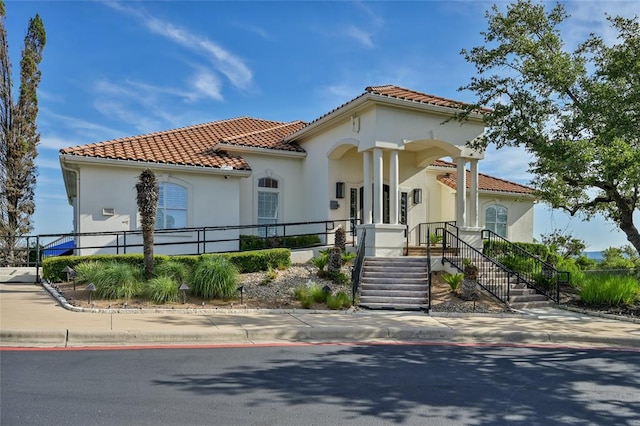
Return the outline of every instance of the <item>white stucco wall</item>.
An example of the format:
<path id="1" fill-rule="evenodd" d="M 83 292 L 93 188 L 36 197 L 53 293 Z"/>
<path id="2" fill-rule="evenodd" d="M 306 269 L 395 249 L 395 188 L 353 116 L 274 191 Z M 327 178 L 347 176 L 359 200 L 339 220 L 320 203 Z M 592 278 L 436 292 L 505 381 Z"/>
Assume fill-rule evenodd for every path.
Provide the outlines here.
<path id="1" fill-rule="evenodd" d="M 79 180 L 78 226 L 76 231 L 80 233 L 124 231 L 134 231 L 140 229 L 140 220 L 137 210 L 135 185 L 142 168 L 95 165 L 80 165 Z M 191 228 L 230 225 L 239 225 L 239 178 L 233 177 L 226 179 L 221 175 L 213 175 L 205 173 L 192 173 L 166 170 L 154 170 L 159 182 L 172 182 L 187 188 L 187 227 Z M 159 254 L 192 253 L 207 251 L 217 251 L 221 248 L 212 245 L 164 246 L 160 244 L 179 240 L 184 241 L 186 235 L 195 241 L 198 237 L 197 231 L 186 234 L 174 235 L 157 235 L 155 252 Z M 116 245 L 115 237 L 85 237 L 77 242 L 78 247 Z M 205 238 L 210 239 L 227 239 L 236 238 L 237 231 L 218 232 L 216 236 L 211 230 Z M 82 250 L 80 254 L 103 253 L 113 253 L 115 249 L 103 249 L 94 248 Z M 129 234 L 127 238 L 127 244 L 135 244 L 142 241 L 140 236 Z M 102 214 L 104 208 L 113 209 L 114 214 L 110 216 Z M 142 251 L 142 247 L 127 249 L 128 253 Z M 237 246 L 237 243 L 223 243 L 227 249 Z M 119 244 L 123 244 L 123 236 L 118 237 Z M 204 235 L 200 233 L 200 238 L 205 239 Z"/>

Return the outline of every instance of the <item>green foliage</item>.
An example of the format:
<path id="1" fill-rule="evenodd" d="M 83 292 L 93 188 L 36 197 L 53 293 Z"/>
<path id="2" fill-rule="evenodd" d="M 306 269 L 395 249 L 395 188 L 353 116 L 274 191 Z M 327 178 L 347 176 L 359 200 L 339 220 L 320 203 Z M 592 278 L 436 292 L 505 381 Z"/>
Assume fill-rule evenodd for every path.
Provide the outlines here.
<path id="1" fill-rule="evenodd" d="M 632 304 L 640 295 L 640 289 L 639 284 L 636 278 L 629 276 L 599 274 L 597 275 L 589 276 L 581 282 L 579 287 L 581 300 L 586 303 L 592 305 L 596 305 L 613 306 L 621 304 Z"/>
<path id="2" fill-rule="evenodd" d="M 96 281 L 97 274 L 103 267 L 103 263 L 96 261 L 85 261 L 87 262 L 82 262 L 76 265 L 74 269 L 77 275 L 76 280 L 78 284 L 88 284 Z"/>
<path id="3" fill-rule="evenodd" d="M 556 265 L 556 269 L 559 271 L 565 271 L 570 273 L 570 286 L 577 286 L 584 280 L 585 276 L 584 272 L 579 267 L 574 259 L 561 259 Z"/>
<path id="4" fill-rule="evenodd" d="M 101 255 L 79 256 L 62 256 L 45 258 L 42 265 L 44 278 L 52 282 L 58 282 L 66 279 L 66 274 L 62 272 L 65 266 L 69 266 L 75 270 L 75 266 L 80 263 L 87 261 L 94 261 L 103 262 L 116 261 L 134 266 L 143 267 L 143 254 L 121 254 L 119 255 Z M 170 257 L 165 255 L 154 255 L 155 264 L 159 264 L 168 261 Z"/>
<path id="5" fill-rule="evenodd" d="M 343 252 L 342 255 L 342 260 L 343 264 L 347 264 L 351 262 L 357 257 L 357 253 L 353 252 Z"/>
<path id="6" fill-rule="evenodd" d="M 168 276 L 159 275 L 148 281 L 145 288 L 145 296 L 147 299 L 159 304 L 172 303 L 178 301 L 180 296 L 179 285 L 172 277 Z M 153 271 L 158 274 L 157 270 Z"/>
<path id="7" fill-rule="evenodd" d="M 462 282 L 464 278 L 464 274 L 460 273 L 456 273 L 452 274 L 448 273 L 443 273 L 442 276 L 443 280 L 449 285 L 452 292 L 456 292 L 459 286 Z"/>
<path id="8" fill-rule="evenodd" d="M 442 236 L 439 235 L 435 233 L 431 233 L 428 237 L 430 245 L 435 245 L 441 243 L 442 241 Z"/>
<path id="9" fill-rule="evenodd" d="M 142 268 L 132 265 L 115 261 L 103 263 L 94 276 L 94 284 L 96 288 L 95 294 L 97 298 L 110 299 L 119 299 L 124 298 L 129 299 L 134 296 L 140 294 L 142 290 Z"/>
<path id="10" fill-rule="evenodd" d="M 216 255 L 224 257 L 231 261 L 238 269 L 239 273 L 246 273 L 264 271 L 268 270 L 269 267 L 276 268 L 288 267 L 291 263 L 291 253 L 290 249 L 282 248 L 274 249 L 249 251 L 234 253 L 228 253 Z"/>
<path id="11" fill-rule="evenodd" d="M 153 251 L 154 247 L 154 234 L 156 218 L 157 206 L 159 198 L 159 185 L 154 173 L 150 168 L 145 168 L 138 177 L 138 181 L 136 184 L 137 197 L 136 198 L 138 210 L 141 218 L 141 223 L 143 239 L 143 253 L 145 274 L 146 278 L 151 278 L 153 273 L 154 265 Z"/>
<path id="12" fill-rule="evenodd" d="M 329 309 L 335 310 L 343 308 L 349 308 L 351 305 L 351 299 L 343 290 L 335 294 L 330 294 L 327 298 L 326 304 Z"/>
<path id="13" fill-rule="evenodd" d="M 42 60 L 44 47 L 46 43 L 46 34 L 42 20 L 38 14 L 29 21 L 24 42 L 20 64 L 20 85 L 18 90 L 14 90 L 5 23 L 5 4 L 1 1 L 0 21 L 0 94 L 0 155 L 0 235 L 6 236 L 3 239 L 4 250 L 0 253 L 2 266 L 12 265 L 20 259 L 18 251 L 20 242 L 18 236 L 28 234 L 32 229 L 31 217 L 36 209 L 34 198 L 37 175 L 37 168 L 35 162 L 40 135 L 37 128 L 38 102 L 37 89 L 41 81 L 41 73 L 39 66 Z M 13 96 L 17 92 L 18 98 L 15 102 Z"/>
<path id="14" fill-rule="evenodd" d="M 268 284 L 274 281 L 278 277 L 278 273 L 277 270 L 276 270 L 271 267 L 270 266 L 266 273 L 264 278 L 260 284 L 264 285 Z"/>
<path id="15" fill-rule="evenodd" d="M 245 252 L 217 254 L 212 256 L 222 256 L 231 261 L 238 269 L 240 273 L 266 271 L 269 267 L 281 269 L 285 269 L 291 265 L 290 249 L 271 249 L 269 250 L 249 251 Z M 143 254 L 122 254 L 120 255 L 63 256 L 43 259 L 43 277 L 52 282 L 59 282 L 66 279 L 66 275 L 62 271 L 66 265 L 75 269 L 75 265 L 87 261 L 110 261 L 114 260 L 136 266 L 143 267 Z M 178 256 L 154 255 L 154 266 L 162 268 L 163 263 L 170 261 L 178 262 L 184 265 L 188 271 L 193 271 L 202 256 Z"/>
<path id="16" fill-rule="evenodd" d="M 326 303 L 327 299 L 329 293 L 324 291 L 322 286 L 318 285 L 319 284 L 314 284 L 309 287 L 309 293 L 313 300 L 317 303 Z"/>
<path id="17" fill-rule="evenodd" d="M 294 297 L 301 302 L 302 307 L 306 309 L 310 308 L 314 304 L 314 299 L 311 294 L 309 286 L 304 285 L 297 287 L 294 291 Z"/>
<path id="18" fill-rule="evenodd" d="M 631 269 L 640 268 L 640 257 L 631 246 L 627 245 L 627 246 L 617 248 L 615 247 L 610 247 L 602 252 L 603 260 L 598 264 L 598 268 L 603 269 Z"/>
<path id="19" fill-rule="evenodd" d="M 214 255 L 202 256 L 196 267 L 192 277 L 190 289 L 192 294 L 208 299 L 219 299 L 228 300 L 232 298 L 236 295 L 239 275 L 238 270 L 230 260 L 222 256 Z"/>
<path id="20" fill-rule="evenodd" d="M 521 257 L 514 255 L 509 255 L 499 258 L 500 263 L 515 272 L 526 273 L 536 273 L 540 272 L 541 264 L 534 259 L 531 258 Z"/>
<path id="21" fill-rule="evenodd" d="M 310 260 L 311 263 L 319 269 L 319 276 L 321 272 L 323 272 L 329 261 L 329 255 L 327 251 L 326 250 L 321 252 L 320 252 L 319 256 L 315 257 Z"/>
<path id="22" fill-rule="evenodd" d="M 321 241 L 318 235 L 312 234 L 305 235 L 282 237 L 264 237 L 253 235 L 240 235 L 240 251 L 255 250 L 274 248 L 302 248 L 315 246 L 321 244 Z"/>
<path id="23" fill-rule="evenodd" d="M 154 275 L 157 277 L 169 277 L 174 281 L 179 284 L 188 281 L 189 275 L 189 268 L 183 263 L 172 259 L 172 260 L 158 264 L 154 269 Z"/>
<path id="24" fill-rule="evenodd" d="M 575 257 L 579 256 L 585 250 L 586 246 L 585 242 L 568 234 L 563 233 L 560 229 L 555 229 L 552 233 L 541 235 L 542 243 L 547 246 L 548 246 L 551 252 L 558 254 L 564 258 Z"/>
<path id="25" fill-rule="evenodd" d="M 461 54 L 477 68 L 469 84 L 461 88 L 471 91 L 478 102 L 465 108 L 458 118 L 467 119 L 481 107 L 487 108 L 482 117 L 486 130 L 485 136 L 475 141 L 474 148 L 485 148 L 490 141 L 498 146 L 523 146 L 531 157 L 529 171 L 534 177 L 532 183 L 538 196 L 555 208 L 561 208 L 573 215 L 581 213 L 586 219 L 600 213 L 615 222 L 634 246 L 636 252 L 640 252 L 640 234 L 633 215 L 640 207 L 640 150 L 638 146 L 638 114 L 640 102 L 638 47 L 640 43 L 640 18 L 608 17 L 616 43 L 608 43 L 600 36 L 592 34 L 572 52 L 567 51 L 560 28 L 570 26 L 564 6 L 559 2 L 547 10 L 546 3 L 519 0 L 503 9 L 495 4 L 486 15 L 489 27 L 482 33 L 485 41 L 470 50 L 464 49 Z"/>
<path id="26" fill-rule="evenodd" d="M 498 258 L 520 251 L 518 250 L 512 250 L 510 244 L 500 241 L 490 241 L 488 240 L 484 242 L 483 251 L 484 254 L 490 257 Z M 547 246 L 535 243 L 511 242 L 512 245 L 544 260 L 549 256 L 550 252 Z"/>

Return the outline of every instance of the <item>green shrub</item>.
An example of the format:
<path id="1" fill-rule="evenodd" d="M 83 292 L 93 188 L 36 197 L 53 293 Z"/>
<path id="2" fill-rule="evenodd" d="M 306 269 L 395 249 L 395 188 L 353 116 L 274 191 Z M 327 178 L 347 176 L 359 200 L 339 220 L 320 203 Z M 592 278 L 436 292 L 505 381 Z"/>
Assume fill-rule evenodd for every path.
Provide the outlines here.
<path id="1" fill-rule="evenodd" d="M 270 283 L 274 281 L 278 276 L 278 272 L 272 268 L 270 267 L 269 267 L 261 283 L 263 285 L 269 284 Z"/>
<path id="2" fill-rule="evenodd" d="M 600 305 L 613 306 L 621 304 L 631 304 L 639 297 L 640 293 L 638 281 L 632 276 L 608 275 L 597 275 L 586 277 L 579 286 L 581 300 L 586 303 L 592 305 Z"/>
<path id="3" fill-rule="evenodd" d="M 159 304 L 172 303 L 179 300 L 179 284 L 171 276 L 158 276 L 148 281 L 145 290 L 145 296 L 147 299 Z"/>
<path id="4" fill-rule="evenodd" d="M 579 286 L 581 282 L 583 282 L 585 278 L 585 274 L 576 263 L 574 259 L 571 258 L 567 259 L 563 258 L 558 261 L 555 267 L 558 271 L 564 271 L 569 272 L 570 276 L 570 285 L 574 287 Z"/>
<path id="5" fill-rule="evenodd" d="M 342 254 L 342 258 L 343 264 L 347 264 L 357 257 L 357 253 L 351 252 L 345 252 Z"/>
<path id="6" fill-rule="evenodd" d="M 214 255 L 212 256 L 202 256 L 195 269 L 191 282 L 191 293 L 197 296 L 201 296 L 208 299 L 219 299 L 228 300 L 234 297 L 237 291 L 237 286 L 239 275 L 238 270 L 230 260 L 222 256 Z"/>
<path id="7" fill-rule="evenodd" d="M 309 286 L 303 285 L 298 287 L 294 291 L 294 297 L 301 302 L 302 307 L 306 309 L 310 308 L 314 304 L 314 300 L 310 292 Z"/>
<path id="8" fill-rule="evenodd" d="M 464 278 L 464 274 L 460 273 L 456 273 L 452 274 L 448 273 L 444 273 L 442 276 L 443 280 L 450 286 L 452 292 L 456 292 L 459 286 L 463 280 Z"/>
<path id="9" fill-rule="evenodd" d="M 240 251 L 255 250 L 284 247 L 287 248 L 297 248 L 310 247 L 321 244 L 321 241 L 318 235 L 312 234 L 305 235 L 282 237 L 265 237 L 253 235 L 240 235 Z"/>
<path id="10" fill-rule="evenodd" d="M 334 295 L 332 294 L 327 297 L 326 303 L 328 308 L 334 310 L 336 309 L 347 308 L 351 306 L 351 299 L 344 291 L 340 291 Z"/>
<path id="11" fill-rule="evenodd" d="M 249 251 L 234 253 L 226 253 L 211 256 L 219 256 L 224 257 L 231 261 L 237 268 L 240 273 L 246 273 L 263 271 L 267 271 L 269 267 L 276 268 L 288 267 L 291 263 L 291 249 L 281 248 L 276 249 Z"/>
<path id="12" fill-rule="evenodd" d="M 78 284 L 88 284 L 96 281 L 97 274 L 102 267 L 103 269 L 103 264 L 99 262 L 95 261 L 87 261 L 76 264 L 74 269 L 77 275 L 76 280 Z"/>
<path id="13" fill-rule="evenodd" d="M 315 257 L 310 260 L 311 263 L 319 269 L 319 275 L 322 271 L 323 272 L 329 261 L 329 256 L 327 250 L 320 252 L 319 256 Z"/>
<path id="14" fill-rule="evenodd" d="M 112 255 L 100 254 L 102 255 L 78 256 L 62 256 L 45 258 L 42 263 L 43 273 L 43 277 L 49 281 L 54 282 L 62 281 L 66 279 L 66 274 L 62 271 L 65 266 L 69 266 L 75 270 L 76 265 L 88 261 L 108 262 L 115 261 L 132 265 L 138 267 L 143 267 L 143 254 L 124 254 Z M 156 255 L 154 258 L 154 263 L 156 266 L 167 261 L 171 258 L 166 255 Z"/>
<path id="15" fill-rule="evenodd" d="M 541 266 L 535 259 L 518 256 L 511 254 L 499 258 L 499 261 L 505 266 L 515 272 L 526 273 L 537 273 Z"/>
<path id="16" fill-rule="evenodd" d="M 180 284 L 187 281 L 189 277 L 189 271 L 188 267 L 183 263 L 172 259 L 170 260 L 159 264 L 154 267 L 154 277 L 168 277 Z"/>
<path id="17" fill-rule="evenodd" d="M 103 266 L 96 273 L 94 279 L 94 284 L 96 287 L 96 297 L 106 299 L 117 299 L 124 298 L 129 299 L 134 296 L 140 294 L 142 290 L 142 268 L 136 265 L 114 261 L 110 261 L 102 264 Z"/>
<path id="18" fill-rule="evenodd" d="M 328 293 L 329 292 L 325 292 L 321 286 L 317 284 L 312 284 L 309 289 L 309 292 L 314 302 L 319 303 L 325 303 L 327 299 Z"/>

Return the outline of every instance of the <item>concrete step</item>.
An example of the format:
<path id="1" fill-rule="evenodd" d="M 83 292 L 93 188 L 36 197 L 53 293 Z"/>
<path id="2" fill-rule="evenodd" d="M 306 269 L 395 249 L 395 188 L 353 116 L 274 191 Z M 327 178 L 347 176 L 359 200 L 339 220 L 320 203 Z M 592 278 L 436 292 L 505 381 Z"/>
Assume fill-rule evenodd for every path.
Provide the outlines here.
<path id="1" fill-rule="evenodd" d="M 374 283 L 361 283 L 360 287 L 361 289 L 376 290 L 387 290 L 410 291 L 420 291 L 428 288 L 428 284 L 426 281 L 418 284 L 406 284 L 384 283 L 380 284 Z"/>
<path id="2" fill-rule="evenodd" d="M 360 304 L 369 304 L 373 303 L 378 304 L 394 304 L 411 305 L 415 305 L 426 304 L 427 300 L 426 296 L 424 297 L 393 297 L 392 299 L 388 297 L 368 296 L 360 296 Z"/>
<path id="3" fill-rule="evenodd" d="M 427 310 L 429 306 L 425 303 L 421 304 L 409 304 L 387 303 L 360 303 L 360 307 L 369 309 L 382 310 L 389 310 L 412 311 Z"/>
<path id="4" fill-rule="evenodd" d="M 386 278 L 382 277 L 376 278 L 366 277 L 361 280 L 361 284 L 374 285 L 380 284 L 383 285 L 389 284 L 406 285 L 423 285 L 427 283 L 427 278 Z"/>
<path id="5" fill-rule="evenodd" d="M 393 274 L 407 274 L 411 273 L 418 274 L 427 274 L 428 270 L 427 266 L 400 267 L 374 266 L 366 265 L 362 270 L 366 273 Z"/>
<path id="6" fill-rule="evenodd" d="M 425 289 L 413 291 L 401 290 L 389 290 L 367 289 L 362 289 L 361 295 L 361 299 L 367 299 L 371 297 L 389 298 L 393 298 L 395 301 L 399 298 L 411 298 L 424 299 L 428 291 L 426 288 Z"/>
<path id="7" fill-rule="evenodd" d="M 510 299 L 511 303 L 521 303 L 538 302 L 538 301 L 545 302 L 549 300 L 544 296 L 539 294 L 521 295 L 515 295 L 511 294 Z"/>
<path id="8" fill-rule="evenodd" d="M 551 307 L 555 306 L 555 302 L 548 300 L 544 301 L 529 302 L 515 303 L 510 303 L 511 308 L 516 310 L 521 309 L 536 308 L 547 307 Z"/>
<path id="9" fill-rule="evenodd" d="M 372 271 L 368 269 L 363 272 L 363 277 L 380 278 L 419 278 L 426 279 L 428 271 L 426 268 L 424 271 L 420 270 L 412 270 L 400 272 L 398 271 Z"/>

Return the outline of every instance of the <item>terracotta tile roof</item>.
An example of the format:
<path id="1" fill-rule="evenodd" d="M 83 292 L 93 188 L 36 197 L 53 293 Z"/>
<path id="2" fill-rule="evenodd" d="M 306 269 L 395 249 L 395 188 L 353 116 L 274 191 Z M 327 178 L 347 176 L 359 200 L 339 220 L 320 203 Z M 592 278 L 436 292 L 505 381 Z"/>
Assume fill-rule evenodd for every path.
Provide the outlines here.
<path id="1" fill-rule="evenodd" d="M 534 191 L 532 188 L 502 179 L 479 173 L 478 180 L 478 187 L 480 191 L 502 192 L 507 193 L 514 193 L 526 195 L 532 195 Z M 453 189 L 457 189 L 457 173 L 454 172 L 450 173 L 446 173 L 438 176 L 436 180 Z M 431 164 L 434 166 L 457 169 L 455 164 L 441 160 L 438 160 Z M 469 169 L 466 172 L 466 187 L 470 188 L 471 175 Z"/>
<path id="2" fill-rule="evenodd" d="M 386 85 L 382 86 L 372 86 L 366 87 L 365 92 L 378 95 L 420 103 L 459 109 L 461 109 L 468 104 L 466 103 L 445 98 L 427 94 L 407 89 L 393 85 Z"/>
<path id="3" fill-rule="evenodd" d="M 226 144 L 231 145 L 271 149 L 298 152 L 306 152 L 296 143 L 290 143 L 284 142 L 284 137 L 304 127 L 307 123 L 300 121 L 293 121 L 295 122 L 285 123 L 268 129 L 260 130 L 228 138 L 222 141 Z"/>
<path id="4" fill-rule="evenodd" d="M 244 117 L 232 119 L 219 121 L 159 132 L 67 148 L 60 150 L 61 154 L 89 157 L 193 166 L 219 168 L 225 166 L 230 166 L 238 170 L 250 170 L 250 166 L 242 157 L 233 155 L 221 150 L 216 150 L 215 146 L 221 142 L 226 142 L 269 149 L 304 152 L 297 144 L 283 143 L 283 135 L 294 131 L 306 124 L 299 121 L 287 123 Z"/>

